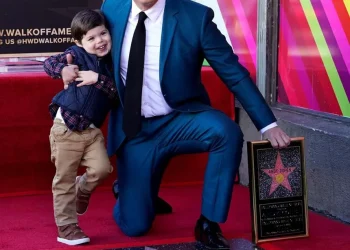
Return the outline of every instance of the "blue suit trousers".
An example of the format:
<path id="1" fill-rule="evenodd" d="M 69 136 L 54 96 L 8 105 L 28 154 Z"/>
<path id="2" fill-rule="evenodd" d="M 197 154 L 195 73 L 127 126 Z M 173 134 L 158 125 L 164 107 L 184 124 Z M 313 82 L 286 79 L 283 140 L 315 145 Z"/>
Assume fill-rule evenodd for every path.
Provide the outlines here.
<path id="1" fill-rule="evenodd" d="M 243 135 L 238 125 L 222 112 L 214 109 L 206 111 L 194 113 L 174 112 L 165 116 L 150 118 L 144 118 L 142 124 L 142 130 L 135 138 L 124 143 L 118 151 L 117 160 L 119 191 L 119 198 L 113 210 L 114 219 L 124 233 L 129 236 L 137 236 L 145 234 L 151 227 L 155 217 L 154 201 L 157 196 L 163 173 L 171 157 L 181 154 L 210 152 L 205 174 L 201 213 L 210 220 L 217 222 L 225 222 L 228 214 L 235 177 L 241 160 L 243 141 Z"/>

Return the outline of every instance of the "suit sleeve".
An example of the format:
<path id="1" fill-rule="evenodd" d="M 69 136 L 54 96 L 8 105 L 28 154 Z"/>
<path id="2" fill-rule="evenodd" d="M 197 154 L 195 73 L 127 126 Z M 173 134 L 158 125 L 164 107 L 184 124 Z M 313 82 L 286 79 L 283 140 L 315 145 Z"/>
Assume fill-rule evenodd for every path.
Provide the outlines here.
<path id="1" fill-rule="evenodd" d="M 276 118 L 258 89 L 251 79 L 248 71 L 239 63 L 238 56 L 234 54 L 232 48 L 227 42 L 225 37 L 219 30 L 214 22 L 212 21 L 214 17 L 214 13 L 212 9 L 208 8 L 203 18 L 200 37 L 202 49 L 205 57 L 210 65 L 221 79 L 240 102 L 259 131 L 272 123 L 276 122 Z"/>

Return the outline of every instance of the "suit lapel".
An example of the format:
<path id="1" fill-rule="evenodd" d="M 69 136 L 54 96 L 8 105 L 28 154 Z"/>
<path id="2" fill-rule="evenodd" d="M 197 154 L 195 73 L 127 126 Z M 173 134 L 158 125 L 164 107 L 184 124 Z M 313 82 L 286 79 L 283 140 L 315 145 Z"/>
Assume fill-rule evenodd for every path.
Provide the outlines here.
<path id="1" fill-rule="evenodd" d="M 162 82 L 163 75 L 164 73 L 164 69 L 167 58 L 172 41 L 175 31 L 177 24 L 177 20 L 176 15 L 178 12 L 178 8 L 177 1 L 179 0 L 166 0 L 166 4 L 164 12 L 163 23 L 161 40 L 160 55 L 160 59 L 159 72 L 160 82 Z"/>
<path id="2" fill-rule="evenodd" d="M 125 32 L 130 12 L 131 8 L 131 1 L 133 0 L 126 0 L 126 3 L 118 10 L 116 10 L 115 17 L 115 21 L 113 29 L 113 52 L 112 50 L 114 61 L 115 80 L 118 89 L 120 98 L 123 100 L 125 87 L 120 79 L 120 67 L 121 53 L 123 42 Z"/>

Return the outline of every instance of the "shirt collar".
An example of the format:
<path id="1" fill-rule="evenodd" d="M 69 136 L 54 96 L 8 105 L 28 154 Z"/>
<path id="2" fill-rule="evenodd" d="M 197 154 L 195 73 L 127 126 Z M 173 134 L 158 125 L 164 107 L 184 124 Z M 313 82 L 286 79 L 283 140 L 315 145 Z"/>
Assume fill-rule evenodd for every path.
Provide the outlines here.
<path id="1" fill-rule="evenodd" d="M 166 0 L 158 0 L 156 4 L 149 9 L 145 11 L 145 13 L 149 19 L 153 22 L 155 22 L 158 18 L 164 9 Z M 143 11 L 141 10 L 137 7 L 137 6 L 133 0 L 132 2 L 131 16 L 134 20 L 134 18 L 138 17 L 138 14 Z"/>

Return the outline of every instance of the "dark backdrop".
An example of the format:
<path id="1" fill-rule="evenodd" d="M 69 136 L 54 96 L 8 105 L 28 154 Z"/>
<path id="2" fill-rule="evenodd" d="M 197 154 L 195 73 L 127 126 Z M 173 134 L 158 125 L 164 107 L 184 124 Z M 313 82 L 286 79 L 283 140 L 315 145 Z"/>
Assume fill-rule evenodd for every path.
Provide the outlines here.
<path id="1" fill-rule="evenodd" d="M 71 45 L 70 36 L 67 29 L 70 25 L 73 16 L 80 10 L 88 8 L 99 9 L 103 0 L 0 0 L 0 7 L 1 12 L 0 19 L 0 54 L 42 53 L 59 52 L 64 51 L 67 47 Z M 64 33 L 59 35 L 43 33 L 38 35 L 38 30 L 43 28 L 47 29 L 64 29 Z"/>

